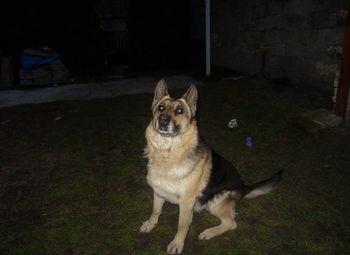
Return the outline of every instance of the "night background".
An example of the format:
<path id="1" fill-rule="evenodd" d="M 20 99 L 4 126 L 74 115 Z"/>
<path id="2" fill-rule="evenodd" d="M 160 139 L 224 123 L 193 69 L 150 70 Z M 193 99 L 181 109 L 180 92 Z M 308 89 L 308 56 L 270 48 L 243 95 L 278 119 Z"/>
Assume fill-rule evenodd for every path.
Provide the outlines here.
<path id="1" fill-rule="evenodd" d="M 25 48 L 36 48 L 47 46 L 57 51 L 62 57 L 64 63 L 73 74 L 83 76 L 97 74 L 102 74 L 112 67 L 129 65 L 134 69 L 147 69 L 154 70 L 158 68 L 168 69 L 173 68 L 178 69 L 195 65 L 200 65 L 203 53 L 204 41 L 199 40 L 204 30 L 203 23 L 194 24 L 194 22 L 203 22 L 204 17 L 192 17 L 192 15 L 204 12 L 196 9 L 202 7 L 200 2 L 196 6 L 189 1 L 152 1 L 148 3 L 144 1 L 35 1 L 29 2 L 15 1 L 1 10 L 5 13 L 2 24 L 3 35 L 1 48 L 3 56 L 12 55 L 18 56 Z M 195 30 L 196 35 L 191 34 L 191 30 Z"/>
<path id="2" fill-rule="evenodd" d="M 165 254 L 167 245 L 176 233 L 178 210 L 176 205 L 166 204 L 158 226 L 148 235 L 137 232 L 152 210 L 152 190 L 146 183 L 147 163 L 143 156 L 144 132 L 151 118 L 150 108 L 156 83 L 164 77 L 172 94 L 180 97 L 191 83 L 196 84 L 199 92 L 199 108 L 197 115 L 199 129 L 207 142 L 236 166 L 247 183 L 261 180 L 282 168 L 286 170 L 279 187 L 269 195 L 240 203 L 237 218 L 237 229 L 212 240 L 199 242 L 198 235 L 203 229 L 218 223 L 209 213 L 195 214 L 182 254 L 350 254 L 349 200 L 350 188 L 350 121 L 350 43 L 349 0 L 260 0 L 252 1 L 230 0 L 151 0 L 14 1 L 0 3 L 0 234 L 0 254 Z M 246 144 L 247 137 L 252 139 L 252 147 Z M 238 125 L 229 127 L 233 120 Z"/>

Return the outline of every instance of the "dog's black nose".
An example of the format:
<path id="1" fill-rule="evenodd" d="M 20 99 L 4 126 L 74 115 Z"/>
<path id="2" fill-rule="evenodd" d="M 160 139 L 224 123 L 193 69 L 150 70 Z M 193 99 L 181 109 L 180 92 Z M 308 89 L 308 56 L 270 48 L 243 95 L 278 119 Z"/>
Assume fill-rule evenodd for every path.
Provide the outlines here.
<path id="1" fill-rule="evenodd" d="M 169 115 L 165 114 L 161 114 L 159 117 L 159 124 L 162 126 L 166 126 L 170 123 L 171 117 Z"/>

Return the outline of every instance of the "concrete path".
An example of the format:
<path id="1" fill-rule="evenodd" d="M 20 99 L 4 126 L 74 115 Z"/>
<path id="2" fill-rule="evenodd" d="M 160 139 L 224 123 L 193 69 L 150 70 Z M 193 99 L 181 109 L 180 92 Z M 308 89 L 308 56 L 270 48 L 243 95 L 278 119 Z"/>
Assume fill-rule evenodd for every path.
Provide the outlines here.
<path id="1" fill-rule="evenodd" d="M 105 82 L 67 85 L 28 89 L 18 90 L 0 90 L 0 108 L 27 104 L 38 104 L 58 101 L 77 100 L 84 100 L 100 98 L 106 98 L 129 94 L 149 93 L 153 93 L 155 86 L 159 79 L 157 78 L 132 78 Z M 168 77 L 164 77 L 170 90 L 173 89 L 184 88 L 189 86 L 191 82 L 195 83 L 197 85 L 201 85 L 201 83 L 188 76 L 172 76 Z"/>

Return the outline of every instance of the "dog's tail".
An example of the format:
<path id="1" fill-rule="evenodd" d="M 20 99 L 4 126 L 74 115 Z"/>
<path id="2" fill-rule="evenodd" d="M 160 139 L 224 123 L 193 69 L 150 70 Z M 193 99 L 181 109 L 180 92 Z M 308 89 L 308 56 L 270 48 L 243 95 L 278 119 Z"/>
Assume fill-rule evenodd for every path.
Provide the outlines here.
<path id="1" fill-rule="evenodd" d="M 283 170 L 282 168 L 280 171 L 275 174 L 271 177 L 267 179 L 252 185 L 248 185 L 244 188 L 246 188 L 246 195 L 243 197 L 250 199 L 250 198 L 254 198 L 268 193 L 275 189 L 281 178 L 281 177 Z"/>

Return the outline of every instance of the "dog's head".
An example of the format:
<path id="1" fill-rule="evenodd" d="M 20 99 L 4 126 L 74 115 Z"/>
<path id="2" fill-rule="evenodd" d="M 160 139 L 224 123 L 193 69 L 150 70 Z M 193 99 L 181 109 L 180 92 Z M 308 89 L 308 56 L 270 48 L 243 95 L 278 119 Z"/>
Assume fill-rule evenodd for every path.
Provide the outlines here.
<path id="1" fill-rule="evenodd" d="M 191 124 L 195 116 L 198 94 L 196 87 L 192 84 L 188 89 L 186 93 L 179 99 L 175 99 L 171 98 L 168 92 L 166 84 L 164 80 L 160 80 L 155 88 L 154 97 L 151 109 L 152 109 L 153 117 L 152 125 L 156 132 L 166 137 L 174 137 L 180 135 L 185 132 L 186 128 Z"/>

